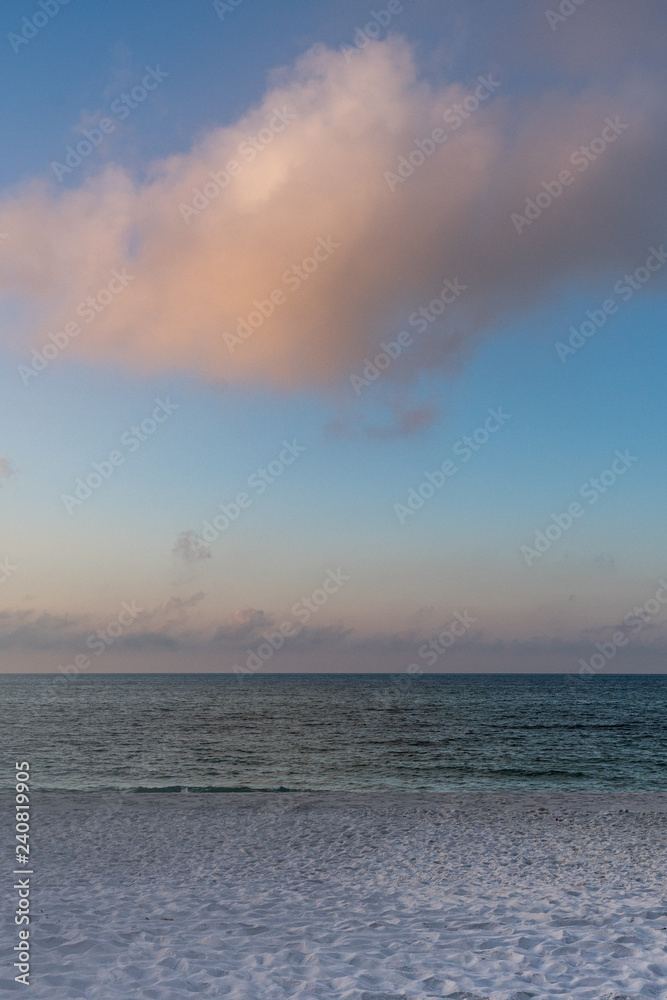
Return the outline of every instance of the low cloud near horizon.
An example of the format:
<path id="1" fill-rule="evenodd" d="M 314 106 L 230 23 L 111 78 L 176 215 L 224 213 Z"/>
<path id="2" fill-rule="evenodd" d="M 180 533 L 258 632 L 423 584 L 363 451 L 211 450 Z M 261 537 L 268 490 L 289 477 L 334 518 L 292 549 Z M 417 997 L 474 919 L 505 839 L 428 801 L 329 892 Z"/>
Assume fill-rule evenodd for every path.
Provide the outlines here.
<path id="1" fill-rule="evenodd" d="M 214 129 L 188 153 L 153 163 L 140 181 L 113 164 L 72 191 L 36 179 L 14 190 L 0 205 L 0 229 L 12 233 L 12 259 L 3 270 L 0 289 L 29 303 L 19 350 L 40 346 L 74 320 L 81 328 L 67 352 L 92 362 L 119 364 L 138 374 L 180 370 L 214 382 L 259 383 L 280 389 L 335 387 L 350 393 L 349 375 L 399 332 L 408 314 L 436 298 L 446 278 L 467 288 L 423 334 L 415 330 L 413 347 L 384 375 L 388 382 L 412 382 L 423 372 L 456 367 L 480 338 L 547 302 L 566 283 L 593 286 L 643 264 L 651 244 L 659 245 L 666 226 L 662 189 L 665 139 L 654 122 L 661 99 L 658 86 L 633 77 L 610 91 L 561 89 L 528 100 L 505 91 L 501 75 L 493 94 L 455 130 L 442 116 L 477 87 L 456 83 L 437 89 L 420 79 L 412 48 L 395 36 L 350 57 L 317 45 L 280 76 L 261 104 L 234 125 Z M 385 175 L 438 126 L 448 134 L 448 140 L 392 192 Z M 539 217 L 519 234 L 510 218 L 568 167 L 575 178 Z M 585 171 L 571 165 L 570 154 L 600 135 L 607 117 L 628 126 Z M 241 166 L 224 191 L 186 221 L 182 207 L 233 159 Z M 277 289 L 283 299 L 248 339 L 231 347 L 223 338 Z M 89 324 L 76 310 L 85 297 L 107 288 L 115 270 L 132 276 Z M 251 162 L 241 143 L 276 120 L 275 108 L 287 121 Z M 284 281 L 319 246 L 322 259 L 313 273 Z M 184 541 L 179 551 L 185 559 L 195 557 Z"/>
<path id="2" fill-rule="evenodd" d="M 423 644 L 438 637 L 452 622 L 447 615 L 436 629 L 411 628 L 398 631 L 366 632 L 339 623 L 326 625 L 296 625 L 294 634 L 258 669 L 257 651 L 261 645 L 267 650 L 267 637 L 275 635 L 286 616 L 249 607 L 240 608 L 214 623 L 197 620 L 195 610 L 206 597 L 201 590 L 186 598 L 176 596 L 148 610 L 142 610 L 135 621 L 103 649 L 97 629 L 107 629 L 109 621 L 87 615 L 50 614 L 44 611 L 22 609 L 0 610 L 0 650 L 3 662 L 0 672 L 54 673 L 82 653 L 89 662 L 82 672 L 183 672 L 183 653 L 188 655 L 188 670 L 230 673 L 236 665 L 245 666 L 251 653 L 255 658 L 251 672 L 312 672 L 314 652 L 318 658 L 318 672 L 397 672 L 416 681 L 420 673 L 483 672 L 578 672 L 582 658 L 588 661 L 597 651 L 596 642 L 609 642 L 611 635 L 624 627 L 621 621 L 573 631 L 566 635 L 545 634 L 512 639 L 491 635 L 478 623 L 435 658 L 419 655 Z M 603 673 L 661 673 L 667 647 L 667 632 L 664 622 L 648 623 L 621 653 L 605 664 Z M 418 665 L 418 673 L 408 670 L 411 664 Z"/>

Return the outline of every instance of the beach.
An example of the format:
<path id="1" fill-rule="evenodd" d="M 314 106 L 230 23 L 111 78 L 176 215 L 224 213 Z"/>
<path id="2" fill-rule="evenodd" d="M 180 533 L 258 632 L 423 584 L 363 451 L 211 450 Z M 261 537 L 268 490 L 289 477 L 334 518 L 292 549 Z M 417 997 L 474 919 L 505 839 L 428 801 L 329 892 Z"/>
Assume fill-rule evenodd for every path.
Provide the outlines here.
<path id="1" fill-rule="evenodd" d="M 2 5 L 9 54 L 2 60 L 5 146 L 0 192 L 1 405 L 0 723 L 0 1000 L 186 1000 L 667 1000 L 667 562 L 664 552 L 667 268 L 666 0 L 415 2 L 184 2 L 34 0 Z"/>
<path id="2" fill-rule="evenodd" d="M 667 795 L 655 793 L 323 793 L 119 794 L 49 792 L 32 796 L 31 999 L 168 1000 L 195 995 L 256 1000 L 297 997 L 307 1000 L 408 1000 L 426 998 L 482 1000 L 667 998 Z M 8 920 L 3 931 L 3 987 L 19 993 L 25 986 L 13 982 L 10 956 L 17 930 Z M 8 875 L 4 883 L 4 912 L 9 913 L 15 891 Z M 10 816 L 11 798 L 1 795 L 2 816 Z"/>

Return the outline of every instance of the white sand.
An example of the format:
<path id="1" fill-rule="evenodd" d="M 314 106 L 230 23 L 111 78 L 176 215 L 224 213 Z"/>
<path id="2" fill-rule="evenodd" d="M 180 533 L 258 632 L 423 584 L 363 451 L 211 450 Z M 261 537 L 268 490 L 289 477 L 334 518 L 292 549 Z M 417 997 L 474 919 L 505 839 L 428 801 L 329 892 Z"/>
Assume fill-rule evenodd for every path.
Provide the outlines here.
<path id="1" fill-rule="evenodd" d="M 3 921 L 2 986 L 37 1000 L 180 998 L 195 995 L 263 1000 L 288 997 L 381 1000 L 412 998 L 578 998 L 667 998 L 667 795 L 414 795 L 262 794 L 83 796 L 34 796 L 33 958 L 31 987 L 13 984 L 10 953 L 16 929 Z M 3 892 L 3 915 L 13 916 L 13 895 Z M 1 796 L 2 816 L 10 815 L 11 800 Z"/>

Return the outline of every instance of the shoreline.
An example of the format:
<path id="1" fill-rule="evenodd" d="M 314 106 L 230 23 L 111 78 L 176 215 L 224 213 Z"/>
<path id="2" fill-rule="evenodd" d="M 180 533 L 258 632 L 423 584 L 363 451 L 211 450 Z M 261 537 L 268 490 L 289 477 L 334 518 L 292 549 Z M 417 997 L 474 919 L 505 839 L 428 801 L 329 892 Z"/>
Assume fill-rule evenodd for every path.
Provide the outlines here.
<path id="1" fill-rule="evenodd" d="M 591 789 L 499 789 L 491 790 L 467 789 L 454 790 L 392 789 L 299 789 L 282 787 L 272 788 L 173 785 L 169 786 L 140 786 L 124 788 L 81 789 L 41 788 L 30 792 L 34 802 L 70 796 L 75 800 L 83 796 L 102 798 L 110 797 L 152 799 L 188 797 L 206 799 L 221 796 L 267 796 L 312 796 L 335 797 L 341 800 L 381 799 L 432 799 L 444 804 L 460 800 L 472 805 L 476 799 L 493 801 L 508 800 L 519 802 L 535 799 L 555 799 L 593 805 L 611 800 L 630 799 L 637 804 L 654 805 L 658 808 L 667 803 L 667 789 L 629 789 L 625 790 Z M 7 802 L 13 801 L 12 789 L 0 789 L 0 811 Z"/>

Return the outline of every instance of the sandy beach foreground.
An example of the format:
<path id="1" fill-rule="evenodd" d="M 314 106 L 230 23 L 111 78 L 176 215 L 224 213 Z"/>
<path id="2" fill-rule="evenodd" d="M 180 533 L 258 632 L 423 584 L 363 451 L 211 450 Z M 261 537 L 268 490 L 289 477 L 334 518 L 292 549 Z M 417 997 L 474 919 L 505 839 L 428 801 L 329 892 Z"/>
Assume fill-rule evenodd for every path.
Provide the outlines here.
<path id="1" fill-rule="evenodd" d="M 667 795 L 513 794 L 147 794 L 115 795 L 45 793 L 34 796 L 30 998 L 69 1000 L 77 998 L 173 1000 L 194 995 L 259 1000 L 285 998 L 357 1000 L 582 998 L 667 998 Z M 18 993 L 26 988 L 13 982 L 11 951 L 16 939 L 10 874 L 3 885 L 3 987 Z M 2 816 L 10 816 L 11 799 L 1 796 Z"/>

